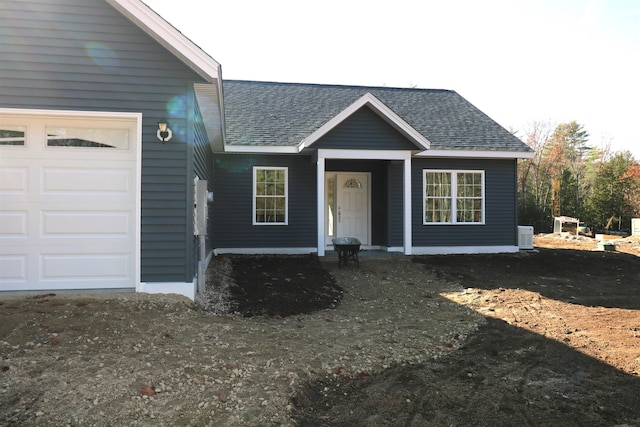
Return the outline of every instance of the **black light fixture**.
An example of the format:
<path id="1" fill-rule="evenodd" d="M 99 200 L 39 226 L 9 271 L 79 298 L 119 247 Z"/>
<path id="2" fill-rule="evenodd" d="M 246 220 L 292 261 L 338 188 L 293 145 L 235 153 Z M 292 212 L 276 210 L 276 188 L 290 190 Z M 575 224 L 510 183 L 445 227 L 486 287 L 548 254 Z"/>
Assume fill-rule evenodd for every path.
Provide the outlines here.
<path id="1" fill-rule="evenodd" d="M 159 121 L 158 124 L 157 136 L 159 140 L 163 143 L 168 142 L 172 137 L 172 132 L 168 125 L 165 121 Z"/>

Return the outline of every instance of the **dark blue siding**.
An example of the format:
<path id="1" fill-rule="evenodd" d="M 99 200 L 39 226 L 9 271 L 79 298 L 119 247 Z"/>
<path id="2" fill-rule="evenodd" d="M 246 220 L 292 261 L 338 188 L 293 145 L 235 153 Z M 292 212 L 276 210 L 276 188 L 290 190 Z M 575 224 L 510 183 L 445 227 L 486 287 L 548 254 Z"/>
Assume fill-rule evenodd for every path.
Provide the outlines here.
<path id="1" fill-rule="evenodd" d="M 194 138 L 189 123 L 193 115 L 194 100 L 193 83 L 204 81 L 174 56 L 105 2 L 100 0 L 5 0 L 0 3 L 0 41 L 0 106 L 10 108 L 132 112 L 143 113 L 142 158 L 141 281 L 191 281 L 193 277 L 191 235 L 191 218 L 189 214 L 192 161 L 188 143 Z M 156 138 L 157 122 L 165 118 L 173 131 L 172 141 L 162 145 Z"/>
<path id="2" fill-rule="evenodd" d="M 357 111 L 329 132 L 318 141 L 311 146 L 315 149 L 351 149 L 374 150 L 417 150 L 418 148 L 368 107 L 363 107 Z"/>
<path id="3" fill-rule="evenodd" d="M 404 246 L 404 166 L 403 162 L 389 162 L 388 185 L 389 203 L 387 207 L 388 229 L 389 229 L 387 246 L 398 247 Z"/>
<path id="4" fill-rule="evenodd" d="M 317 243 L 316 187 L 316 170 L 315 165 L 308 156 L 244 155 L 222 154 L 216 156 L 214 166 L 214 197 L 213 210 L 214 222 L 212 239 L 215 248 L 235 248 L 316 247 Z M 288 167 L 288 225 L 253 225 L 252 209 L 253 189 L 253 166 L 274 167 Z"/>
<path id="5" fill-rule="evenodd" d="M 194 164 L 193 162 L 194 175 L 192 179 L 196 177 L 207 182 L 208 191 L 213 191 L 213 155 L 211 147 L 208 141 L 208 137 L 200 110 L 196 104 L 195 109 L 193 154 Z M 211 242 L 209 236 L 211 236 L 213 231 L 213 222 L 212 209 L 209 209 L 207 228 L 206 250 L 207 254 L 212 248 Z M 194 255 L 193 263 L 194 273 L 196 273 L 199 250 L 199 237 L 194 237 L 193 253 Z"/>
<path id="6" fill-rule="evenodd" d="M 486 246 L 517 245 L 516 178 L 516 160 L 481 160 L 431 159 L 414 159 L 412 170 L 412 203 L 413 209 L 412 220 L 413 246 Z M 422 201 L 423 169 L 459 169 L 485 171 L 485 225 L 423 225 Z"/>

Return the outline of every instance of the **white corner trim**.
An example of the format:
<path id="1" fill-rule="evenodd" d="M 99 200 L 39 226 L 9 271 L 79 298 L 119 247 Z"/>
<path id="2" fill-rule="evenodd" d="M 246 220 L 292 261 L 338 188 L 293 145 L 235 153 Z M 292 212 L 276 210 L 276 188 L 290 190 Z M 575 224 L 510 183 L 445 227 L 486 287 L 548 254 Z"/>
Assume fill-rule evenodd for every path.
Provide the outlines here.
<path id="1" fill-rule="evenodd" d="M 458 254 L 480 254 L 503 253 L 516 253 L 520 251 L 518 246 L 505 245 L 503 246 L 456 246 L 412 247 L 412 255 L 435 255 Z"/>
<path id="2" fill-rule="evenodd" d="M 301 141 L 299 145 L 299 152 L 310 146 L 358 110 L 364 106 L 370 107 L 382 117 L 386 121 L 404 135 L 426 150 L 430 148 L 430 141 L 428 140 L 392 110 L 372 94 L 368 92 L 335 116 L 314 132 Z"/>
<path id="3" fill-rule="evenodd" d="M 317 253 L 317 248 L 313 247 L 296 247 L 292 248 L 217 248 L 213 251 L 215 255 L 227 254 L 250 255 L 265 255 L 272 254 L 293 255 Z"/>
<path id="4" fill-rule="evenodd" d="M 403 246 L 395 247 L 391 246 L 386 248 L 386 252 L 393 252 L 404 253 L 404 248 Z"/>
<path id="5" fill-rule="evenodd" d="M 109 4 L 117 10 L 188 65 L 202 77 L 211 82 L 218 79 L 220 68 L 220 64 L 158 14 L 140 0 L 106 0 Z"/>
<path id="6" fill-rule="evenodd" d="M 529 159 L 533 158 L 535 154 L 533 151 L 529 152 L 519 151 L 520 152 L 507 151 L 475 150 L 427 150 L 416 154 L 415 157 L 438 157 L 442 158 L 451 157 L 459 158 L 464 157 L 464 158 L 487 159 Z"/>
<path id="7" fill-rule="evenodd" d="M 138 291 L 140 292 L 152 294 L 176 294 L 185 296 L 193 301 L 195 298 L 197 286 L 195 278 L 193 282 L 142 282 Z"/>
<path id="8" fill-rule="evenodd" d="M 319 156 L 316 161 L 316 184 L 317 188 L 316 201 L 317 229 L 316 231 L 317 235 L 317 252 L 318 256 L 325 256 L 325 227 L 326 223 L 325 200 L 325 178 L 326 165 L 325 158 Z"/>
<path id="9" fill-rule="evenodd" d="M 412 163 L 410 158 L 404 160 L 403 175 L 403 213 L 404 217 L 403 222 L 404 225 L 403 230 L 403 235 L 404 251 L 405 255 L 412 255 L 412 216 L 413 212 L 412 203 L 412 181 L 411 179 Z"/>

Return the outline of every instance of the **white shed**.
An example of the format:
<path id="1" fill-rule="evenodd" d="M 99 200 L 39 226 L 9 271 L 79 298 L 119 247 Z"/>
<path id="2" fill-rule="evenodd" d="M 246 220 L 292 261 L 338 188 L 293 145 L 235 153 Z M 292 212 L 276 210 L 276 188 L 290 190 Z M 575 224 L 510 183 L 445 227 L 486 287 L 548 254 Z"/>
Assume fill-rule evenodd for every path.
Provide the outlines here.
<path id="1" fill-rule="evenodd" d="M 559 217 L 554 217 L 554 222 L 553 233 L 569 232 L 578 235 L 578 227 L 581 220 L 574 218 L 566 216 L 561 216 Z"/>

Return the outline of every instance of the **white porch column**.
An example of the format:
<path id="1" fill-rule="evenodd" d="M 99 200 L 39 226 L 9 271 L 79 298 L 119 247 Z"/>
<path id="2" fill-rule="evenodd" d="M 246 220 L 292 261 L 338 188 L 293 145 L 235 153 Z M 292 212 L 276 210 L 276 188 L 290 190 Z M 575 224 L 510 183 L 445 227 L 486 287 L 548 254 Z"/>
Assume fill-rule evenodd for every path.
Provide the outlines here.
<path id="1" fill-rule="evenodd" d="M 411 158 L 409 157 L 404 159 L 404 195 L 403 193 L 404 201 L 404 255 L 412 255 L 412 207 L 411 198 L 412 194 L 411 187 L 412 186 L 411 179 Z"/>
<path id="2" fill-rule="evenodd" d="M 317 229 L 317 256 L 325 256 L 325 209 L 324 205 L 325 187 L 325 158 L 320 156 L 319 152 L 317 162 Z"/>

